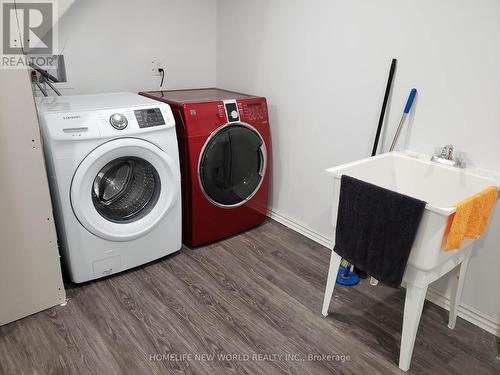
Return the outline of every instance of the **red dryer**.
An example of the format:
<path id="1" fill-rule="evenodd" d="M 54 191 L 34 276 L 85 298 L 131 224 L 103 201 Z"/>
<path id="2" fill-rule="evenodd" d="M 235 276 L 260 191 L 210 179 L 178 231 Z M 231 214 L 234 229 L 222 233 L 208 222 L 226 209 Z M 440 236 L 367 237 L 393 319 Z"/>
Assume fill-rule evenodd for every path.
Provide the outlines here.
<path id="1" fill-rule="evenodd" d="M 270 161 L 270 132 L 266 99 L 224 90 L 212 88 L 208 89 L 142 92 L 141 95 L 170 104 L 175 117 L 179 146 L 182 182 L 183 218 L 183 242 L 190 246 L 198 246 L 236 234 L 256 226 L 265 221 L 268 205 Z"/>

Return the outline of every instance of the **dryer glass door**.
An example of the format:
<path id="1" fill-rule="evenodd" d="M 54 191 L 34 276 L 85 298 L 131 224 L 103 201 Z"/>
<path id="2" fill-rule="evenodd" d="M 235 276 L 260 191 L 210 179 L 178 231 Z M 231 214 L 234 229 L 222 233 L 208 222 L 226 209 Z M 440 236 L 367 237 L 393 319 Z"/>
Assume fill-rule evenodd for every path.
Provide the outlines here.
<path id="1" fill-rule="evenodd" d="M 251 198 L 258 190 L 263 180 L 266 167 L 266 151 L 264 141 L 258 132 L 249 125 L 238 123 L 224 126 L 214 133 L 207 141 L 200 157 L 199 168 L 199 178 L 202 190 L 207 198 L 216 205 L 224 207 L 235 207 L 243 204 Z"/>

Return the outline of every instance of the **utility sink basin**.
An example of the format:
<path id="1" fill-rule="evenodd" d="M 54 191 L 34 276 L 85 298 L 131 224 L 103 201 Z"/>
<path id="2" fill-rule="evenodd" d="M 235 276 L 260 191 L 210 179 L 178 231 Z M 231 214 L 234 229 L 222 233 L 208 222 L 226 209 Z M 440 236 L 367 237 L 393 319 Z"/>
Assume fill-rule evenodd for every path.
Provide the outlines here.
<path id="1" fill-rule="evenodd" d="M 334 192 L 332 225 L 336 226 L 340 187 L 340 179 L 343 174 L 428 202 L 407 264 L 423 271 L 429 271 L 445 261 L 457 251 L 444 252 L 443 248 L 445 237 L 445 232 L 455 212 L 454 204 L 492 185 L 499 186 L 500 182 L 493 178 L 482 176 L 469 170 L 446 166 L 405 153 L 399 152 L 392 152 L 327 169 L 326 173 L 334 175 Z M 473 241 L 465 240 L 461 248 L 466 248 Z"/>
<path id="2" fill-rule="evenodd" d="M 427 203 L 409 258 L 403 279 L 403 284 L 406 288 L 406 292 L 399 362 L 399 368 L 406 372 L 410 367 L 413 349 L 427 289 L 430 284 L 448 273 L 454 273 L 449 279 L 450 287 L 450 309 L 448 325 L 451 330 L 455 327 L 466 272 L 474 241 L 469 240 L 463 241 L 461 249 L 454 251 L 443 251 L 446 230 L 453 218 L 455 204 L 490 186 L 500 186 L 499 179 L 485 176 L 477 171 L 450 167 L 430 161 L 430 157 L 423 158 L 417 154 L 392 152 L 328 169 L 327 173 L 334 176 L 332 223 L 336 227 L 341 179 L 343 174 L 422 200 Z M 341 263 L 341 257 L 332 250 L 322 310 L 323 315 L 327 317 L 336 281 L 337 273 Z"/>

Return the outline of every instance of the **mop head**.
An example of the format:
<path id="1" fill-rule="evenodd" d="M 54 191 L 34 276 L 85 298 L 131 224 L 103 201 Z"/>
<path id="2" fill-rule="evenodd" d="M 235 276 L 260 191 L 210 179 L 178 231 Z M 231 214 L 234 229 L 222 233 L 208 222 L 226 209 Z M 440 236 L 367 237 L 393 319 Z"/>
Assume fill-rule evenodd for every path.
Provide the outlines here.
<path id="1" fill-rule="evenodd" d="M 358 275 L 354 272 L 350 270 L 350 266 L 348 267 L 349 269 L 347 273 L 346 272 L 346 267 L 340 267 L 337 276 L 336 280 L 337 284 L 345 286 L 352 286 L 357 285 L 360 281 L 360 279 Z"/>

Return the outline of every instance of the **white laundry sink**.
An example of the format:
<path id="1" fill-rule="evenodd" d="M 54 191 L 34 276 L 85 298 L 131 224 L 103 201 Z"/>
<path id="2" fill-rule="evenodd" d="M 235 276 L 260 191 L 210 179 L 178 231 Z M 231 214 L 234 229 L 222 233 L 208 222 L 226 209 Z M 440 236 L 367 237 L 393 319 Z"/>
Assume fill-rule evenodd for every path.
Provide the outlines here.
<path id="1" fill-rule="evenodd" d="M 455 204 L 490 186 L 500 186 L 499 179 L 485 176 L 472 170 L 462 169 L 447 166 L 430 161 L 430 157 L 423 158 L 417 154 L 393 152 L 328 169 L 326 172 L 334 176 L 332 223 L 336 227 L 341 179 L 343 174 L 419 199 L 427 203 L 409 258 L 402 283 L 406 286 L 406 293 L 399 363 L 399 367 L 404 371 L 409 370 L 414 345 L 428 285 L 448 273 L 453 273 L 449 280 L 451 293 L 449 321 L 448 325 L 451 330 L 455 327 L 458 310 L 468 263 L 474 241 L 468 240 L 463 241 L 461 249 L 454 251 L 444 251 L 445 232 L 453 217 Z M 322 310 L 322 315 L 327 316 L 335 285 L 337 273 L 341 263 L 341 257 L 332 251 Z"/>
<path id="2" fill-rule="evenodd" d="M 444 252 L 443 248 L 445 231 L 452 215 L 455 211 L 454 205 L 460 201 L 492 185 L 499 186 L 500 182 L 492 178 L 482 176 L 468 170 L 443 165 L 416 157 L 406 153 L 392 152 L 327 169 L 326 173 L 334 176 L 334 192 L 332 225 L 336 227 L 340 188 L 340 179 L 343 174 L 428 202 L 407 264 L 423 271 L 428 271 L 455 255 L 456 251 Z M 463 242 L 462 248 L 466 248 L 472 241 L 468 240 Z"/>

